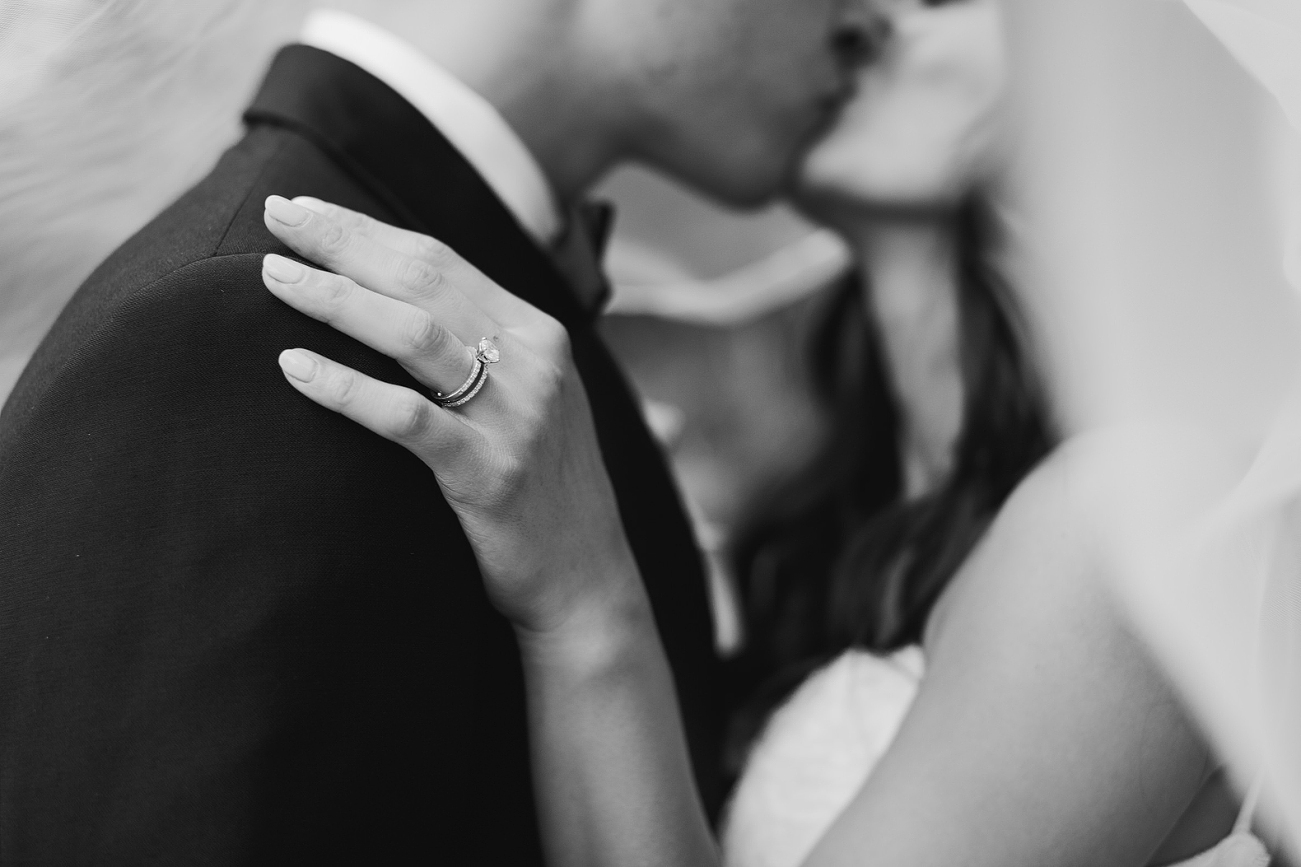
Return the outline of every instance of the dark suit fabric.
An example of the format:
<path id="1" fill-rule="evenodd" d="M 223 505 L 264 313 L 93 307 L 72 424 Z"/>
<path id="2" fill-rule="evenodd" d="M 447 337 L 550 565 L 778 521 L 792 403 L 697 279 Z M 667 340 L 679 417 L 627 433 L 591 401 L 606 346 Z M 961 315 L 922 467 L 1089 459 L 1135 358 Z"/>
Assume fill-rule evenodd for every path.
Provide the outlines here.
<path id="1" fill-rule="evenodd" d="M 266 195 L 313 195 L 443 239 L 502 285 L 565 322 L 593 405 L 601 445 L 676 677 L 696 770 L 707 801 L 715 803 L 717 739 L 710 623 L 698 555 L 670 478 L 623 379 L 550 263 L 458 153 L 404 100 L 364 71 L 323 51 L 294 45 L 281 52 L 247 116 L 249 131 L 204 180 L 109 258 L 79 291 L 35 356 L 0 416 L 0 864 L 460 863 L 530 865 L 542 862 L 530 777 L 522 675 L 512 630 L 488 605 L 471 549 L 428 470 L 406 451 L 307 401 L 285 383 L 275 359 L 283 348 L 304 346 L 387 381 L 416 385 L 395 363 L 282 305 L 261 285 L 261 255 L 286 251 L 262 225 Z"/>

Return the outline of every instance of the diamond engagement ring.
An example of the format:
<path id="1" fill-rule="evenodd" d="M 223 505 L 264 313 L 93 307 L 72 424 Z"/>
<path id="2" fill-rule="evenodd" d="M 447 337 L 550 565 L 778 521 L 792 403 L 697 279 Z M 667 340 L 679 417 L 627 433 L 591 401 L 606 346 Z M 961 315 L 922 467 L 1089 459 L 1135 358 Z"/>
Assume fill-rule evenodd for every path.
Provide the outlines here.
<path id="1" fill-rule="evenodd" d="M 448 394 L 433 392 L 432 397 L 435 404 L 446 409 L 459 407 L 467 403 L 478 394 L 488 379 L 488 365 L 500 362 L 500 351 L 492 341 L 485 337 L 478 342 L 477 346 L 465 346 L 473 357 L 473 367 L 465 382 L 456 390 Z"/>

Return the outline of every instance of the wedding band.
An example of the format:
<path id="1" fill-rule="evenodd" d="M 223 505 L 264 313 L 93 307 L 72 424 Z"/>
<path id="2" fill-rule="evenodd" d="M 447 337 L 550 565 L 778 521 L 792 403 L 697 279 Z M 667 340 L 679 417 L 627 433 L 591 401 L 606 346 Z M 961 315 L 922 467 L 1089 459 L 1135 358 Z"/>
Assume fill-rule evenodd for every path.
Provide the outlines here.
<path id="1" fill-rule="evenodd" d="M 486 337 L 480 340 L 477 346 L 465 346 L 473 357 L 473 368 L 465 381 L 457 390 L 445 395 L 440 392 L 431 392 L 434 403 L 442 408 L 449 409 L 464 405 L 477 395 L 488 379 L 487 365 L 500 362 L 500 350 Z"/>
<path id="2" fill-rule="evenodd" d="M 434 402 L 440 406 L 445 406 L 466 396 L 479 379 L 484 368 L 483 363 L 476 356 L 473 360 L 472 370 L 463 384 L 451 393 L 445 394 L 436 391 L 432 393 Z M 473 347 L 465 347 L 473 353 Z"/>

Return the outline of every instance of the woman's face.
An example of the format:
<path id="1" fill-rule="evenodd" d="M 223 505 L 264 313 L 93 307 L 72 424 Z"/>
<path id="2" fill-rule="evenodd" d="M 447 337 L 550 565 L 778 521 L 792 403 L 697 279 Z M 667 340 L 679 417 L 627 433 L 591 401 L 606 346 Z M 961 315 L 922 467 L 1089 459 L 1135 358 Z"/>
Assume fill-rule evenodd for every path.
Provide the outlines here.
<path id="1" fill-rule="evenodd" d="M 857 97 L 847 105 L 839 120 L 806 157 L 793 195 L 797 205 L 814 215 L 844 208 L 915 212 L 949 209 L 957 203 L 985 169 L 1004 87 L 1005 63 L 998 0 L 878 0 L 887 5 L 893 28 L 880 57 L 861 72 Z"/>

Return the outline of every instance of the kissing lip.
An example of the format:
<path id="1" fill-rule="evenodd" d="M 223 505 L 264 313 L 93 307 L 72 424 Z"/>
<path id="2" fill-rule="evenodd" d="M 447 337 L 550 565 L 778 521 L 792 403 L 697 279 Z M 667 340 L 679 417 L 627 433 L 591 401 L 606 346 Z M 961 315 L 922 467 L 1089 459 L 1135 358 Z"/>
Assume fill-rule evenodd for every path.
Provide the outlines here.
<path id="1" fill-rule="evenodd" d="M 838 112 L 857 95 L 859 84 L 859 78 L 856 72 L 844 74 L 839 80 L 836 87 L 827 92 L 821 101 L 824 105 L 824 109 L 834 114 Z"/>
<path id="2" fill-rule="evenodd" d="M 817 103 L 817 119 L 815 125 L 819 131 L 826 129 L 834 122 L 844 108 L 857 94 L 857 80 L 852 78 L 844 81 L 838 87 L 824 95 Z"/>

